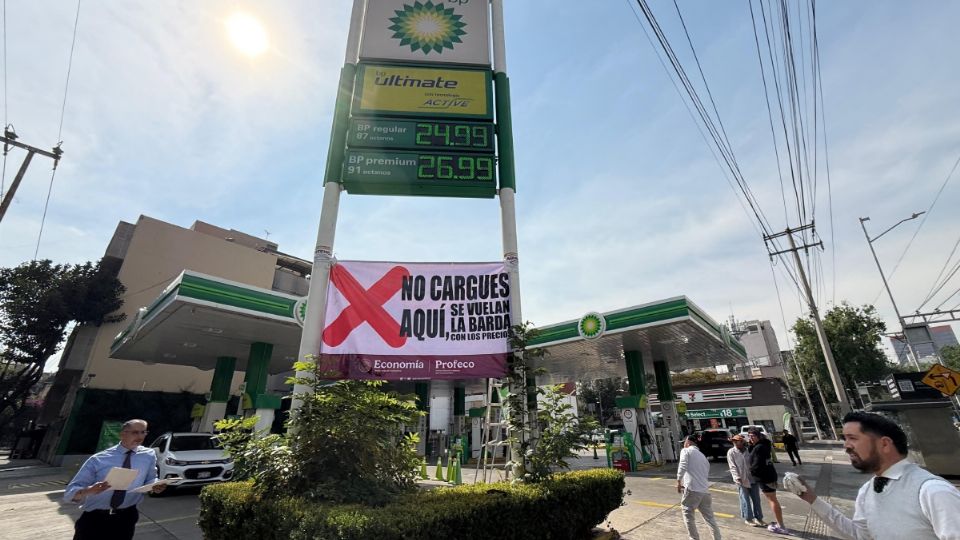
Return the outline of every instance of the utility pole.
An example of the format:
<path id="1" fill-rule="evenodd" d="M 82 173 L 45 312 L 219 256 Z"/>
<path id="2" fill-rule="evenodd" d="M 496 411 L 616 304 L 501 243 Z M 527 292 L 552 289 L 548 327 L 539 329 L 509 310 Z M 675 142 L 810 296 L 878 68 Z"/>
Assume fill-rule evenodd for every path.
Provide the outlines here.
<path id="1" fill-rule="evenodd" d="M 797 247 L 793 237 L 793 233 L 815 228 L 812 224 L 793 229 L 788 228 L 782 233 L 764 236 L 765 242 L 770 242 L 776 238 L 785 236 L 791 248 L 770 253 L 770 257 L 788 252 L 792 252 L 802 288 L 806 296 L 811 315 L 837 398 L 841 414 L 849 413 L 852 409 L 847 396 L 826 335 L 808 280 L 798 253 L 800 249 L 807 250 L 811 247 L 822 246 L 822 241 Z"/>
<path id="2" fill-rule="evenodd" d="M 20 143 L 16 141 L 18 137 L 11 126 L 7 126 L 4 132 L 4 136 L 0 138 L 4 145 L 3 152 L 5 157 L 12 146 L 27 150 L 27 154 L 24 159 L 9 189 L 0 203 L 0 222 L 2 222 L 4 216 L 26 172 L 29 165 L 33 158 L 34 154 L 39 154 L 50 158 L 54 160 L 53 168 L 56 169 L 60 158 L 63 152 L 59 144 L 50 151 L 46 151 L 26 144 Z"/>
<path id="3" fill-rule="evenodd" d="M 823 440 L 823 434 L 818 423 L 813 405 L 803 377 L 795 358 L 792 358 L 792 364 L 795 369 L 811 415 L 811 420 L 814 425 L 818 439 L 819 440 Z M 786 361 L 785 357 L 781 355 L 782 360 Z"/>
<path id="4" fill-rule="evenodd" d="M 835 424 L 829 410 L 823 391 L 822 386 L 816 376 L 814 376 L 814 383 L 816 387 L 818 392 L 827 417 L 832 435 L 835 440 L 839 440 Z"/>

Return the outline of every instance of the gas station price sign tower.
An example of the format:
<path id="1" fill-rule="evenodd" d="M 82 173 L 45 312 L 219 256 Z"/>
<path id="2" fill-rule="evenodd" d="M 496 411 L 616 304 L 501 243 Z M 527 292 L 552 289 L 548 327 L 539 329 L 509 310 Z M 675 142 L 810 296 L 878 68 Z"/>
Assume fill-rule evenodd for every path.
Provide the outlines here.
<path id="1" fill-rule="evenodd" d="M 324 177 L 324 193 L 299 356 L 300 360 L 320 355 L 331 269 L 334 265 L 333 250 L 340 194 L 429 196 L 500 199 L 504 264 L 511 288 L 510 313 L 513 321 L 521 320 L 518 254 L 516 236 L 514 159 L 501 0 L 354 0 L 344 64 L 341 70 Z M 307 391 L 308 387 L 297 385 L 295 393 Z"/>

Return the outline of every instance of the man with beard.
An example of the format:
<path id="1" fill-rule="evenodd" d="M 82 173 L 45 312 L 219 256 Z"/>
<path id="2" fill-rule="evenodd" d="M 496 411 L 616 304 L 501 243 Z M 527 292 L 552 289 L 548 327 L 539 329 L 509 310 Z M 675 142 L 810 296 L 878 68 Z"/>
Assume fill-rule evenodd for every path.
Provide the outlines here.
<path id="1" fill-rule="evenodd" d="M 759 489 L 768 502 L 776 521 L 769 524 L 768 530 L 778 534 L 790 534 L 784 526 L 782 509 L 776 494 L 778 475 L 772 461 L 772 444 L 758 428 L 750 428 L 748 432 L 750 447 L 747 459 L 751 483 L 759 484 Z"/>
<path id="2" fill-rule="evenodd" d="M 860 489 L 856 499 L 853 520 L 847 517 L 834 507 L 821 499 L 804 483 L 806 490 L 799 494 L 825 522 L 845 538 L 856 540 L 890 540 L 906 538 L 912 540 L 960 540 L 960 491 L 945 480 L 906 460 L 907 450 L 907 437 L 899 426 L 889 419 L 876 414 L 857 412 L 845 415 L 843 422 L 844 446 L 853 466 L 859 470 L 875 474 Z"/>

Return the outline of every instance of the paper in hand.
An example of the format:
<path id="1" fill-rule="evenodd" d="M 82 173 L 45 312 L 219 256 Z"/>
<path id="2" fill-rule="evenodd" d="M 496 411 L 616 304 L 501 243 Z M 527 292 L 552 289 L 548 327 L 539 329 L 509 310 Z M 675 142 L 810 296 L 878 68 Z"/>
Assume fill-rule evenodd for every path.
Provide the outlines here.
<path id="1" fill-rule="evenodd" d="M 175 478 L 170 478 L 159 480 L 150 484 L 146 484 L 130 491 L 136 493 L 146 493 L 152 490 L 155 486 L 162 485 L 175 485 L 179 483 L 183 479 L 178 477 L 173 477 Z"/>
<path id="2" fill-rule="evenodd" d="M 110 485 L 110 489 L 115 490 L 126 490 L 136 478 L 139 474 L 139 470 L 119 467 L 113 467 L 109 472 L 105 480 Z"/>

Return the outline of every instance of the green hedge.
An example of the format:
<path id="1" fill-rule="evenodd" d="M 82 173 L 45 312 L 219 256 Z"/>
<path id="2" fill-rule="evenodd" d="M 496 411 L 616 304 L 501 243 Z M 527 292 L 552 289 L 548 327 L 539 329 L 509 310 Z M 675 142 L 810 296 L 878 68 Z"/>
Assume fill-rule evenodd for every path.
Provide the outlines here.
<path id="1" fill-rule="evenodd" d="M 248 482 L 218 484 L 205 487 L 201 494 L 200 526 L 207 540 L 239 540 L 247 538 L 287 540 L 354 539 L 432 539 L 485 540 L 492 537 L 536 539 L 576 539 L 588 537 L 591 529 L 622 504 L 624 484 L 623 473 L 607 468 L 559 474 L 544 483 L 511 485 L 507 483 L 465 485 L 424 491 L 403 497 L 383 507 L 320 504 L 293 498 L 266 501 L 257 496 Z"/>

